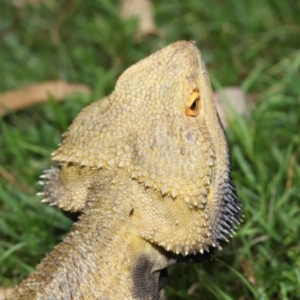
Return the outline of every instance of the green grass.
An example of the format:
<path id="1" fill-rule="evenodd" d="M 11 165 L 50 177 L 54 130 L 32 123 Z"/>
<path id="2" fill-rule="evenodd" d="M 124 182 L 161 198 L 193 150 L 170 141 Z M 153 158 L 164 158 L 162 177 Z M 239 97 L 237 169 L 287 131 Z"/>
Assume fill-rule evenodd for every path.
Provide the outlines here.
<path id="1" fill-rule="evenodd" d="M 272 0 L 226 1 L 217 0 L 205 1 L 192 0 L 182 1 L 154 1 L 156 22 L 159 30 L 159 35 L 138 41 L 133 38 L 136 24 L 135 20 L 120 22 L 117 13 L 117 5 L 112 1 L 79 0 L 45 1 L 46 5 L 30 6 L 18 9 L 8 0 L 2 0 L 0 14 L 0 92 L 41 81 L 58 79 L 84 83 L 92 88 L 92 96 L 72 96 L 59 105 L 53 101 L 8 115 L 0 121 L 0 286 L 12 286 L 25 277 L 53 246 L 59 242 L 71 226 L 71 222 L 56 209 L 42 205 L 35 193 L 41 189 L 36 183 L 40 174 L 52 164 L 50 154 L 61 140 L 61 135 L 82 107 L 111 92 L 117 78 L 125 68 L 163 46 L 180 39 L 195 39 L 201 49 L 215 88 L 231 85 L 239 86 L 257 102 L 251 118 L 233 117 L 227 132 L 232 152 L 233 176 L 244 210 L 245 218 L 235 237 L 211 261 L 196 265 L 179 265 L 171 269 L 171 285 L 166 288 L 170 299 L 300 299 L 300 66 L 300 2 Z"/>

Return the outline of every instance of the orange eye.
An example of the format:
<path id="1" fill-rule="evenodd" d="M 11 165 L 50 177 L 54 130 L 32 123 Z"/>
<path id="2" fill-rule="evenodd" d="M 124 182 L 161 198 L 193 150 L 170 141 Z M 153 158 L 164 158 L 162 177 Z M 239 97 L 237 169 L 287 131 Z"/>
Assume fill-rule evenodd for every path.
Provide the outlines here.
<path id="1" fill-rule="evenodd" d="M 194 117 L 198 115 L 200 110 L 200 95 L 199 90 L 194 90 L 190 96 L 189 100 L 187 104 L 186 113 L 189 117 L 190 116 Z"/>

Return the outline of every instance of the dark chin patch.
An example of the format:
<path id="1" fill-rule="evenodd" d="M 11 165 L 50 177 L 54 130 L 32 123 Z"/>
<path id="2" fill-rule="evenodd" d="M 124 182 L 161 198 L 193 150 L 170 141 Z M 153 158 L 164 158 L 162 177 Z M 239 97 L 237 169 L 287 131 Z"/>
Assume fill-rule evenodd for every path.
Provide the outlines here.
<path id="1" fill-rule="evenodd" d="M 160 300 L 165 299 L 164 295 L 162 290 L 169 281 L 168 273 L 166 268 L 177 263 L 200 263 L 204 261 L 211 260 L 211 256 L 214 252 L 214 248 L 212 248 L 209 253 L 205 252 L 204 254 L 190 255 L 187 256 L 177 255 L 171 252 L 167 252 L 162 249 L 159 251 L 167 258 L 168 264 L 162 264 L 153 256 L 142 255 L 136 259 L 136 263 L 133 269 L 132 276 L 132 299 L 151 300 Z"/>
<path id="2" fill-rule="evenodd" d="M 145 255 L 141 255 L 136 261 L 135 267 L 134 267 L 132 275 L 132 280 L 133 284 L 132 289 L 132 297 L 135 299 L 156 300 L 160 300 L 160 293 L 162 289 L 167 282 L 167 269 L 158 270 L 153 272 L 154 262 Z"/>

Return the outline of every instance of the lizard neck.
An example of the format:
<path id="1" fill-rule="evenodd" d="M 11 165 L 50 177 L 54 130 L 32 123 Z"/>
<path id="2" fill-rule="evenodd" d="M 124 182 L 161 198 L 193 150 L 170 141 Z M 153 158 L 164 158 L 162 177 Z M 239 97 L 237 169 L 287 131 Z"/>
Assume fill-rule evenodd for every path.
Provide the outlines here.
<path id="1" fill-rule="evenodd" d="M 94 213 L 98 208 L 91 203 L 89 208 L 66 239 L 66 243 L 70 242 L 74 253 L 74 261 L 70 263 L 73 265 L 76 261 L 80 261 L 81 266 L 77 270 L 76 276 L 79 278 L 85 277 L 87 284 L 97 288 L 93 297 L 100 295 L 109 299 L 161 299 L 161 270 L 169 266 L 173 261 L 167 257 L 166 252 L 142 239 L 138 235 L 131 223 L 130 219 L 134 213 L 133 209 L 129 206 L 127 202 L 121 199 L 124 202 L 115 206 L 113 211 L 109 209 L 104 212 L 105 217 L 98 215 L 93 219 Z M 104 205 L 101 210 L 107 208 Z"/>
<path id="2" fill-rule="evenodd" d="M 97 183 L 91 190 L 88 202 L 83 214 L 67 236 L 42 262 L 32 274 L 23 282 L 22 287 L 30 290 L 27 294 L 32 299 L 38 299 L 42 296 L 52 296 L 55 300 L 55 296 L 62 293 L 70 296 L 71 299 L 96 299 L 100 296 L 104 299 L 163 299 L 162 290 L 162 277 L 166 274 L 163 270 L 175 262 L 174 258 L 169 258 L 166 251 L 159 247 L 153 245 L 139 237 L 134 220 L 134 204 L 139 197 L 133 192 L 134 198 L 130 196 L 130 184 L 126 183 L 127 179 L 123 179 L 114 184 L 98 187 Z M 16 294 L 14 299 L 18 299 Z"/>

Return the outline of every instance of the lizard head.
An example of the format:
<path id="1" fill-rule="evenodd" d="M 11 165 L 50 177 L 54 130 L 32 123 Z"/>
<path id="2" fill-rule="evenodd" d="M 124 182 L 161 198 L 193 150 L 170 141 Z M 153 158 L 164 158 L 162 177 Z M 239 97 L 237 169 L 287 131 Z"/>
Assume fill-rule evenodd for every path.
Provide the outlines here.
<path id="1" fill-rule="evenodd" d="M 230 175 L 230 157 L 226 137 L 218 116 L 208 75 L 200 52 L 193 42 L 181 41 L 168 46 L 135 64 L 124 72 L 117 81 L 115 89 L 110 96 L 99 102 L 94 103 L 82 111 L 70 127 L 60 148 L 54 153 L 53 158 L 63 164 L 71 163 L 73 167 L 80 166 L 91 169 L 95 172 L 107 169 L 125 173 L 151 196 L 157 199 L 155 206 L 159 213 L 155 216 L 147 206 L 140 215 L 140 234 L 143 238 L 168 250 L 185 255 L 208 250 L 209 246 L 219 246 L 219 240 L 224 239 L 233 232 L 234 223 L 240 220 L 240 206 Z"/>

